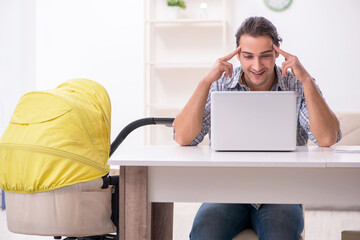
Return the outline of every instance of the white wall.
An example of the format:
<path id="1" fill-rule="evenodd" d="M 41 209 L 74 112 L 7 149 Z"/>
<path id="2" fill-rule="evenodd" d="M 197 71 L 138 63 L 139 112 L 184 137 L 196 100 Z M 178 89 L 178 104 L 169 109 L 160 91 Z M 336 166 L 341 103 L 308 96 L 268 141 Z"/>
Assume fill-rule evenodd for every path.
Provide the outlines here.
<path id="1" fill-rule="evenodd" d="M 0 134 L 2 134 L 19 99 L 24 93 L 35 90 L 44 90 L 55 87 L 61 83 L 72 78 L 80 77 L 92 79 L 100 83 L 108 90 L 112 103 L 112 139 L 114 139 L 120 130 L 128 123 L 143 116 L 144 111 L 143 86 L 143 1 L 90 0 L 0 0 L 0 78 L 1 82 L 0 95 Z M 123 144 L 141 144 L 143 130 L 138 130 L 129 136 Z"/>
<path id="2" fill-rule="evenodd" d="M 19 99 L 23 94 L 34 88 L 35 82 L 35 0 L 29 0 L 25 1 L 19 0 L 0 0 L 0 137 L 4 130 Z"/>
<path id="3" fill-rule="evenodd" d="M 297 56 L 308 71 L 316 80 L 320 86 L 324 96 L 331 108 L 335 111 L 360 111 L 360 76 L 356 70 L 359 69 L 360 59 L 360 46 L 359 42 L 360 36 L 360 1 L 356 0 L 344 0 L 340 1 L 332 0 L 294 0 L 288 9 L 282 12 L 275 12 L 267 8 L 262 0 L 229 0 L 230 9 L 229 34 L 229 47 L 235 47 L 235 32 L 245 18 L 251 16 L 264 16 L 273 22 L 283 40 L 282 46 L 283 50 Z M 277 63 L 281 66 L 283 59 L 278 59 Z"/>
<path id="4" fill-rule="evenodd" d="M 0 107 L 0 132 L 1 134 L 20 96 L 27 91 L 54 88 L 60 83 L 74 77 L 90 78 L 103 84 L 108 91 L 112 101 L 112 139 L 128 123 L 143 116 L 143 96 L 144 91 L 143 80 L 143 1 L 93 0 L 0 0 Z M 268 10 L 262 0 L 228 0 L 229 8 L 229 51 L 234 45 L 234 35 L 237 28 L 247 16 L 262 15 L 268 18 L 276 25 L 283 40 L 282 49 L 298 56 L 301 62 L 316 79 L 320 86 L 329 105 L 336 111 L 360 111 L 360 81 L 356 70 L 359 64 L 360 48 L 358 41 L 360 37 L 360 1 L 356 0 L 337 1 L 333 0 L 294 0 L 289 9 L 279 13 Z M 138 144 L 142 138 L 142 130 L 138 130 L 128 137 L 124 144 Z"/>
<path id="5" fill-rule="evenodd" d="M 36 32 L 37 40 L 36 71 L 37 89 L 55 88 L 60 83 L 73 78 L 80 77 L 94 80 L 102 84 L 108 91 L 112 104 L 112 139 L 114 139 L 121 129 L 127 124 L 143 116 L 144 111 L 143 88 L 143 16 L 142 1 L 94 0 L 36 0 Z M 139 130 L 130 135 L 123 144 L 135 144 L 143 141 Z"/>

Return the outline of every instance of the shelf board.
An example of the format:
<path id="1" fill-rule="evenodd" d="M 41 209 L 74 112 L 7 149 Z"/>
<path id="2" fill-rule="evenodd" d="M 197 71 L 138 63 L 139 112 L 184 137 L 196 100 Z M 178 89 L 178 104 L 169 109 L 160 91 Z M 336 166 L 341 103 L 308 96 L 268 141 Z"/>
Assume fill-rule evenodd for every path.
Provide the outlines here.
<path id="1" fill-rule="evenodd" d="M 186 68 L 210 68 L 212 67 L 214 63 L 205 62 L 201 63 L 202 62 L 194 63 L 185 63 L 181 62 L 175 63 L 177 62 L 172 63 L 158 62 L 148 62 L 150 63 L 145 63 L 149 66 L 157 68 L 173 68 L 177 69 Z"/>
<path id="2" fill-rule="evenodd" d="M 146 23 L 155 24 L 211 24 L 221 24 L 227 21 L 223 19 L 175 19 L 173 20 L 147 20 Z"/>

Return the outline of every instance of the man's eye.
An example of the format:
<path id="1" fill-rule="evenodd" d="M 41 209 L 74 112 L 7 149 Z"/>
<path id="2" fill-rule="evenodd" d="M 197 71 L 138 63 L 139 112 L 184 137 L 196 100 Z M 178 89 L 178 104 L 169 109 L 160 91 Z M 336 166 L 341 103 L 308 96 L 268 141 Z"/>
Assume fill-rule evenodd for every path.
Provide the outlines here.
<path id="1" fill-rule="evenodd" d="M 271 57 L 271 55 L 262 55 L 262 57 L 266 58 Z"/>
<path id="2" fill-rule="evenodd" d="M 249 55 L 245 55 L 244 58 L 249 59 L 251 59 L 253 57 Z"/>

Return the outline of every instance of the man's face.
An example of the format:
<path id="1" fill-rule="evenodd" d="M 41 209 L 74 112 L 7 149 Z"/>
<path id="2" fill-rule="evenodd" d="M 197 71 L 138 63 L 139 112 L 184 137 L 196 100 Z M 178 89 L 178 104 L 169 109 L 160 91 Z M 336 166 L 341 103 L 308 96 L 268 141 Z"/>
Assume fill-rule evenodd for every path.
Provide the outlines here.
<path id="1" fill-rule="evenodd" d="M 245 80 L 247 84 L 251 90 L 260 90 L 265 91 L 270 90 L 275 76 L 274 69 L 275 64 L 275 60 L 278 56 L 278 55 L 273 48 L 272 43 L 273 45 L 272 39 L 268 36 L 263 36 L 253 37 L 247 34 L 241 36 L 240 41 L 241 51 L 237 57 L 241 64 L 242 68 L 244 72 Z"/>

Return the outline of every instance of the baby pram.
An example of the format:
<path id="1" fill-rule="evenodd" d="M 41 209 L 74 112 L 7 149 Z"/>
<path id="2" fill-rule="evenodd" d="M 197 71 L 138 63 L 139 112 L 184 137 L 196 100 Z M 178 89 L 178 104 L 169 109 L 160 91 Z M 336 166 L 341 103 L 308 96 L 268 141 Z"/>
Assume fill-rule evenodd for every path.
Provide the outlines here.
<path id="1" fill-rule="evenodd" d="M 0 141 L 0 187 L 6 191 L 7 215 L 7 221 L 9 230 L 15 233 L 49 236 L 59 239 L 63 236 L 70 236 L 66 239 L 118 239 L 117 231 L 118 227 L 118 176 L 108 176 L 109 170 L 107 160 L 130 132 L 140 126 L 151 124 L 172 124 L 173 118 L 147 118 L 136 121 L 124 128 L 110 147 L 110 128 L 111 110 L 109 97 L 105 89 L 97 83 L 86 79 L 74 79 L 63 84 L 53 90 L 24 94 L 12 115 L 11 120 Z"/>

